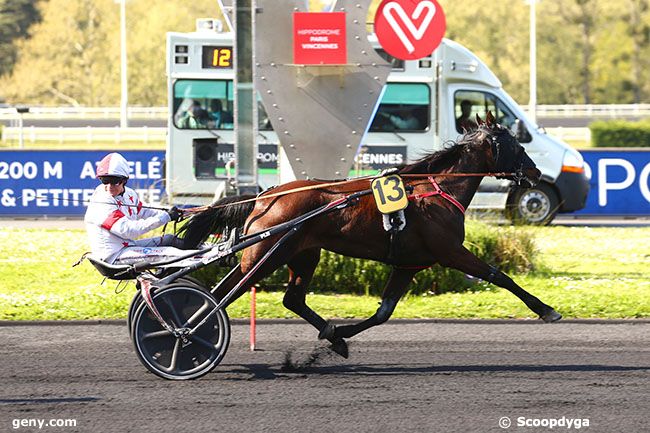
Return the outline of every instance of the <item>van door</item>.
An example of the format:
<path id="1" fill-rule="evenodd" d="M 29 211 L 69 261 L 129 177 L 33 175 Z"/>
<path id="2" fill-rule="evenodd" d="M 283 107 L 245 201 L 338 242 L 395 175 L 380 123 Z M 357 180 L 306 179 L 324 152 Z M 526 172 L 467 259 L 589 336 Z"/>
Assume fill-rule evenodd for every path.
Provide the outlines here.
<path id="1" fill-rule="evenodd" d="M 514 132 L 517 124 L 518 119 L 529 128 L 524 119 L 519 119 L 516 110 L 509 106 L 497 93 L 481 88 L 470 89 L 466 87 L 455 86 L 450 92 L 451 103 L 456 121 L 455 128 L 450 128 L 460 136 L 465 129 L 470 130 L 476 127 L 475 121 L 477 113 L 484 120 L 488 111 L 492 112 L 498 123 Z M 536 164 L 539 170 L 550 179 L 554 179 L 557 175 L 557 162 L 549 159 L 549 150 L 539 140 L 535 140 L 535 133 L 529 131 L 526 138 L 520 140 L 527 153 Z"/>

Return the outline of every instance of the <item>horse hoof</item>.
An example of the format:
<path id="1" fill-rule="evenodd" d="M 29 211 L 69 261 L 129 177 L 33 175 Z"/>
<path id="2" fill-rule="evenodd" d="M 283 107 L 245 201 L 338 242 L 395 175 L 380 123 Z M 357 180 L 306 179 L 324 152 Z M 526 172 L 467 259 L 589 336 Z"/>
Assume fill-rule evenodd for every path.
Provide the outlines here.
<path id="1" fill-rule="evenodd" d="M 550 323 L 558 321 L 562 318 L 562 315 L 557 312 L 553 309 L 550 310 L 550 311 L 540 317 L 546 323 Z"/>
<path id="2" fill-rule="evenodd" d="M 346 359 L 347 359 L 349 355 L 348 346 L 346 342 L 342 339 L 338 339 L 332 343 L 330 347 L 330 349 L 339 355 Z"/>
<path id="3" fill-rule="evenodd" d="M 336 329 L 336 326 L 328 322 L 326 326 L 319 332 L 318 338 L 321 339 L 326 339 L 331 341 L 334 337 Z"/>

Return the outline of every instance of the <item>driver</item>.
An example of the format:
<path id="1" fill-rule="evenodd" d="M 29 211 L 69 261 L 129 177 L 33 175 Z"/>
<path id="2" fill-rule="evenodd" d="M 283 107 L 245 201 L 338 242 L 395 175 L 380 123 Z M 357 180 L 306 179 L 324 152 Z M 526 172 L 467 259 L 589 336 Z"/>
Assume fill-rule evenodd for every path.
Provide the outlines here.
<path id="1" fill-rule="evenodd" d="M 144 207 L 137 194 L 134 190 L 126 186 L 129 176 L 129 163 L 120 153 L 110 153 L 102 159 L 97 167 L 96 174 L 101 183 L 94 191 L 84 218 L 93 256 L 109 263 L 125 263 L 178 256 L 189 252 L 179 250 L 183 245 L 182 240 L 171 234 L 143 239 L 136 239 L 148 232 L 162 226 L 171 221 L 180 221 L 183 212 L 174 206 L 167 211 Z"/>

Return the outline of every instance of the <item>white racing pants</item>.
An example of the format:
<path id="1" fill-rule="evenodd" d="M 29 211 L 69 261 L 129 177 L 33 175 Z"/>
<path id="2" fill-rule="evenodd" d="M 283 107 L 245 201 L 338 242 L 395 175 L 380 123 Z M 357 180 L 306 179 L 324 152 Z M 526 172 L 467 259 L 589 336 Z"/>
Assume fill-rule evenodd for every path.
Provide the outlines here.
<path id="1" fill-rule="evenodd" d="M 151 238 L 130 241 L 130 245 L 122 249 L 113 260 L 113 264 L 130 264 L 143 261 L 152 262 L 166 260 L 175 258 L 195 252 L 200 250 L 183 250 L 178 248 L 183 242 L 171 234 L 166 234 L 163 236 L 159 236 Z"/>

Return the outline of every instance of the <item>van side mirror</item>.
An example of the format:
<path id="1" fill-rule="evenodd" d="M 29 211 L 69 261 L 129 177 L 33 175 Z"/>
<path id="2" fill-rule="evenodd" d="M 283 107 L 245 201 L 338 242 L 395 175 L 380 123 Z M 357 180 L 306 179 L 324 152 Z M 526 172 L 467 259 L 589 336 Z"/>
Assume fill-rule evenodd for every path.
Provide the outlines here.
<path id="1" fill-rule="evenodd" d="M 528 143 L 532 141 L 532 137 L 525 125 L 520 119 L 516 119 L 514 127 L 515 131 L 515 136 L 517 140 L 521 143 Z"/>

